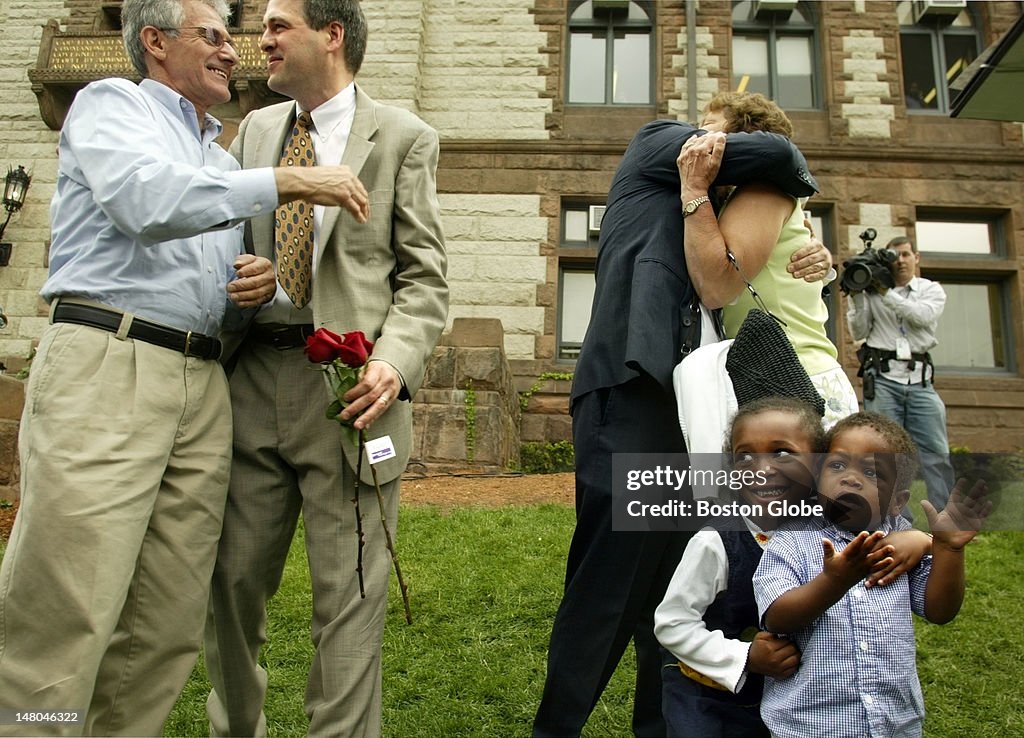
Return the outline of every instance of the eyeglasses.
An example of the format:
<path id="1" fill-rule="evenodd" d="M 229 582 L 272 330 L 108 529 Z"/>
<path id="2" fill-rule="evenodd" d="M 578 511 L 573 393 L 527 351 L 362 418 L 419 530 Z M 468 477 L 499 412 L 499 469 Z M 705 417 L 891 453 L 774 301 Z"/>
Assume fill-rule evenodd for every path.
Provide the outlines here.
<path id="1" fill-rule="evenodd" d="M 215 48 L 220 49 L 227 45 L 237 53 L 237 47 L 234 40 L 228 35 L 217 28 L 204 26 L 192 26 L 194 27 L 171 28 L 160 29 L 166 32 L 175 32 L 187 30 L 196 31 L 198 36 L 207 43 Z"/>

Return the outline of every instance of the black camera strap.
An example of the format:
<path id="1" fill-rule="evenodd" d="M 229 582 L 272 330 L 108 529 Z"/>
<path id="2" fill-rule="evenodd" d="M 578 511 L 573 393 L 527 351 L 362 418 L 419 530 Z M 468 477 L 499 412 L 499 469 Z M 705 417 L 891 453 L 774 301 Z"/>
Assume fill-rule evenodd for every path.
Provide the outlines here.
<path id="1" fill-rule="evenodd" d="M 865 399 L 873 399 L 874 395 L 873 388 L 874 375 L 880 373 L 884 374 L 890 372 L 890 361 L 898 359 L 896 352 L 892 350 L 876 348 L 865 343 L 858 349 L 857 354 L 860 364 L 857 376 L 863 378 L 864 382 L 863 390 Z M 922 386 L 928 386 L 930 369 L 930 380 L 934 385 L 934 365 L 929 352 L 919 353 L 914 351 L 907 363 L 908 371 L 916 371 L 918 361 L 922 363 Z"/>

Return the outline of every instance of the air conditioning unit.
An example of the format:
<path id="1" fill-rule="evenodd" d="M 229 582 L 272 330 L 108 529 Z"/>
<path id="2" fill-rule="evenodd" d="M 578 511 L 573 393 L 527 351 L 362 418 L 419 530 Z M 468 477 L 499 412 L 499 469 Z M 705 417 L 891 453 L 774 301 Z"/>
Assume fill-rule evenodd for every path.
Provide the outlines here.
<path id="1" fill-rule="evenodd" d="M 630 0 L 593 0 L 593 9 L 596 11 L 628 11 L 630 2 Z"/>
<path id="2" fill-rule="evenodd" d="M 591 234 L 595 234 L 600 231 L 601 223 L 605 212 L 606 206 L 602 205 L 591 205 L 588 210 L 588 229 Z"/>
<path id="3" fill-rule="evenodd" d="M 951 19 L 967 8 L 967 0 L 912 0 L 912 12 L 915 24 L 925 18 L 947 18 Z"/>
<path id="4" fill-rule="evenodd" d="M 797 0 L 755 0 L 752 4 L 752 12 L 755 17 L 763 17 L 767 15 L 778 15 L 791 13 L 797 7 Z"/>

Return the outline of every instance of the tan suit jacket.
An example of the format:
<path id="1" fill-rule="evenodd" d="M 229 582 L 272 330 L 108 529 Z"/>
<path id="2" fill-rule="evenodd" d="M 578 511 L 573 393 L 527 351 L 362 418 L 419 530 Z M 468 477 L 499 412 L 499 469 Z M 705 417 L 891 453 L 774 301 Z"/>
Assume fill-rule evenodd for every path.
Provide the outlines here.
<path id="1" fill-rule="evenodd" d="M 379 482 L 387 482 L 399 476 L 407 466 L 412 444 L 412 398 L 422 382 L 426 364 L 445 324 L 448 306 L 447 263 L 435 183 L 440 141 L 435 131 L 407 110 L 376 103 L 357 86 L 355 117 L 341 163 L 354 171 L 369 192 L 370 220 L 362 225 L 341 208 L 327 208 L 319 236 L 320 246 L 312 302 L 315 326 L 341 333 L 361 329 L 375 344 L 371 360 L 384 360 L 398 370 L 404 385 L 400 398 L 367 432 L 368 439 L 390 435 L 398 457 L 376 464 Z M 277 166 L 284 143 L 297 114 L 294 102 L 273 105 L 250 113 L 243 121 L 230 150 L 244 168 Z M 252 219 L 246 229 L 247 244 L 255 254 L 274 260 L 274 217 L 272 212 Z M 357 449 L 344 433 L 343 450 L 351 467 L 356 469 Z M 363 461 L 363 482 L 373 483 L 368 464 Z"/>

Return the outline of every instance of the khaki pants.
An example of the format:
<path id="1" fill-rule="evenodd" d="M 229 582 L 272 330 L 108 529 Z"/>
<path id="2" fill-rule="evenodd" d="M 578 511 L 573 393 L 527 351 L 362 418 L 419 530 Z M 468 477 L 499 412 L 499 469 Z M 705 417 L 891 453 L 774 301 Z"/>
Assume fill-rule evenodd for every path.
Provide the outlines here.
<path id="1" fill-rule="evenodd" d="M 83 724 L 0 726 L 0 732 L 26 733 L 161 736 L 164 722 L 191 671 L 198 652 L 225 499 L 230 463 L 231 422 L 226 380 L 221 365 L 79 325 L 54 324 L 45 331 L 31 373 L 19 438 L 22 469 L 22 503 L 0 571 L 0 706 L 20 710 L 78 711 L 88 716 Z"/>
<path id="2" fill-rule="evenodd" d="M 330 400 L 321 373 L 313 368 L 300 349 L 280 350 L 248 342 L 231 377 L 235 440 L 230 491 L 214 579 L 205 644 L 206 665 L 213 688 L 207 703 L 212 736 L 266 736 L 266 718 L 262 713 L 268 674 L 258 663 L 258 652 L 266 640 L 266 603 L 277 590 L 300 511 L 303 516 L 313 595 L 312 638 L 315 648 L 304 700 L 310 736 L 379 736 L 381 732 L 381 652 L 391 560 L 386 545 L 374 488 L 359 486 L 365 543 L 363 564 L 366 599 L 360 598 L 356 573 L 357 543 L 353 496 L 355 477 L 341 450 L 341 428 L 323 413 Z M 382 485 L 390 531 L 396 532 L 399 492 L 399 480 Z"/>

